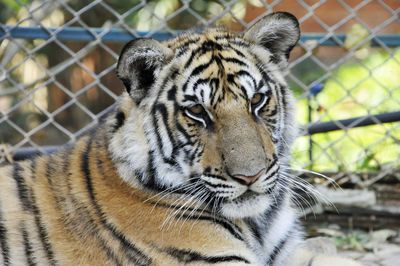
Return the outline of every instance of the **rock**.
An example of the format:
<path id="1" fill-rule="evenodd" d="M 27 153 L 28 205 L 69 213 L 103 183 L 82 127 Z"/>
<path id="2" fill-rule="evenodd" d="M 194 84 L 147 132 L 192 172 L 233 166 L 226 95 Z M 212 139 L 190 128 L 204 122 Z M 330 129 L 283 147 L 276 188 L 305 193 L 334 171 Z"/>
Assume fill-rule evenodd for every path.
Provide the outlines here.
<path id="1" fill-rule="evenodd" d="M 315 238 L 311 238 L 307 239 L 304 245 L 304 248 L 310 251 L 329 255 L 336 255 L 337 253 L 336 245 L 332 239 L 325 237 L 313 237 Z"/>
<path id="2" fill-rule="evenodd" d="M 369 240 L 364 244 L 364 248 L 371 250 L 378 250 L 381 248 L 382 244 L 386 242 L 390 237 L 393 237 L 397 235 L 397 232 L 393 230 L 385 229 L 377 231 L 371 233 L 370 236 Z"/>
<path id="3" fill-rule="evenodd" d="M 396 245 L 390 244 L 381 244 L 380 247 L 372 252 L 365 253 L 362 257 L 358 258 L 353 258 L 355 259 L 359 262 L 366 266 L 377 266 L 375 265 L 382 266 L 390 266 L 399 265 L 400 259 L 400 247 Z M 349 255 L 348 251 L 346 254 Z"/>

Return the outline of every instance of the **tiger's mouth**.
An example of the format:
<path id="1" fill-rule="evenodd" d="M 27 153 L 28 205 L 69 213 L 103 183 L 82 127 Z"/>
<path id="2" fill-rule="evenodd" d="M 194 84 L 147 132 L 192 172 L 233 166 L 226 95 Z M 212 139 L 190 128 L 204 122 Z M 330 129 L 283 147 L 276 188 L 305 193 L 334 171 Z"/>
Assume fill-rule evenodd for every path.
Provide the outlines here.
<path id="1" fill-rule="evenodd" d="M 208 173 L 205 173 L 200 176 L 201 185 L 205 187 L 209 194 L 212 203 L 210 204 L 219 214 L 228 218 L 242 218 L 261 215 L 263 213 L 273 204 L 278 189 L 279 191 L 278 180 L 280 175 L 277 173 L 268 174 L 263 175 L 255 182 L 245 185 L 233 180 L 227 181 L 227 178 Z"/>
<path id="2" fill-rule="evenodd" d="M 220 214 L 228 218 L 242 218 L 256 216 L 263 214 L 266 210 L 272 206 L 275 201 L 274 193 L 276 193 L 275 188 L 276 186 L 272 184 L 276 182 L 271 182 L 270 186 L 266 186 L 269 188 L 258 186 L 250 186 L 243 192 L 235 197 L 227 197 L 221 201 L 219 206 L 220 210 Z"/>
<path id="3" fill-rule="evenodd" d="M 239 196 L 231 200 L 231 201 L 235 203 L 239 203 L 250 200 L 254 199 L 258 196 L 260 195 L 260 194 L 249 189 L 247 190 Z"/>
<path id="4" fill-rule="evenodd" d="M 273 199 L 267 194 L 260 194 L 249 189 L 237 197 L 232 199 L 226 198 L 219 206 L 219 213 L 223 216 L 230 218 L 242 218 L 256 216 L 260 215 L 273 204 Z"/>

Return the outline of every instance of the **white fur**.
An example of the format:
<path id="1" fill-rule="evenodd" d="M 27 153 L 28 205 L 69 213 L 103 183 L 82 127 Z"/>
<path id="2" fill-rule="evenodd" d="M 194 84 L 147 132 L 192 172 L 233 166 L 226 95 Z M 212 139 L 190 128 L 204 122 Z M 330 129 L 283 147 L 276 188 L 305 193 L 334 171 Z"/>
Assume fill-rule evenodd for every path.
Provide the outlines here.
<path id="1" fill-rule="evenodd" d="M 229 218 L 238 219 L 257 216 L 261 214 L 273 204 L 273 200 L 270 196 L 266 195 L 259 195 L 255 197 L 247 200 L 246 201 L 236 202 L 232 200 L 222 204 L 221 207 L 221 211 L 220 211 L 222 215 Z"/>

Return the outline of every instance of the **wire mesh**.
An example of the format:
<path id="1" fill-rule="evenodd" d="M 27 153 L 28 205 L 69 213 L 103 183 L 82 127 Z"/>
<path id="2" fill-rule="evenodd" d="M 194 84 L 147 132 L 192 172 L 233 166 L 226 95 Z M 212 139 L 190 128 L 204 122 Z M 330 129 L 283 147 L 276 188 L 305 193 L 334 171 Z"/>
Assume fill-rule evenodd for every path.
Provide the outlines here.
<path id="1" fill-rule="evenodd" d="M 298 168 L 337 174 L 335 180 L 343 183 L 351 181 L 362 186 L 368 186 L 389 175 L 396 176 L 400 163 L 400 122 L 382 123 L 376 115 L 400 110 L 400 50 L 398 45 L 389 43 L 387 36 L 399 39 L 400 27 L 400 2 L 396 0 L 289 0 L 156 0 L 150 1 L 130 0 L 126 1 L 108 0 L 83 1 L 79 0 L 17 0 L 0 2 L 0 29 L 4 33 L 0 41 L 0 164 L 21 148 L 32 147 L 41 151 L 47 146 L 57 146 L 74 140 L 89 129 L 99 123 L 99 119 L 111 109 L 123 87 L 114 72 L 119 52 L 124 43 L 105 38 L 116 30 L 123 32 L 127 38 L 145 37 L 164 38 L 174 36 L 183 30 L 199 27 L 223 24 L 233 30 L 243 31 L 258 20 L 263 14 L 284 10 L 292 13 L 298 18 L 304 36 L 292 53 L 287 79 L 298 100 L 298 120 L 301 125 L 331 121 L 342 130 L 301 136 L 293 147 L 293 165 Z M 31 31 L 26 32 L 23 38 L 12 37 L 12 30 L 27 26 L 38 30 L 47 37 L 43 38 L 27 37 Z M 342 124 L 340 119 L 369 116 L 374 125 L 353 128 L 353 124 Z M 84 30 L 91 40 L 79 40 L 73 30 L 69 39 L 59 37 L 64 30 L 77 28 Z M 358 175 L 348 173 L 363 173 Z"/>

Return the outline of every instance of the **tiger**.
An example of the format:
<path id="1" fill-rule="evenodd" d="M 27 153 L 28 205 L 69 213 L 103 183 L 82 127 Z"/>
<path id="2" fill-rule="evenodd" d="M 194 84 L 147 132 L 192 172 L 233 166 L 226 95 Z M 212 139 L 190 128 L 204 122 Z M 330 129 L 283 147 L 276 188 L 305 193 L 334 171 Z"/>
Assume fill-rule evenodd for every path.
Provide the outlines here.
<path id="1" fill-rule="evenodd" d="M 237 33 L 218 27 L 207 29 L 202 32 L 189 32 L 162 42 L 149 38 L 134 39 L 125 45 L 117 62 L 116 71 L 125 88 L 114 109 L 97 127 L 71 144 L 67 144 L 54 153 L 37 156 L 0 167 L 0 265 L 280 265 L 347 265 L 358 265 L 350 260 L 313 253 L 303 247 L 304 234 L 294 202 L 293 187 L 297 184 L 289 171 L 290 148 L 297 133 L 294 98 L 284 79 L 290 53 L 300 38 L 299 22 L 293 15 L 285 12 L 276 12 L 265 16 L 243 33 Z"/>

